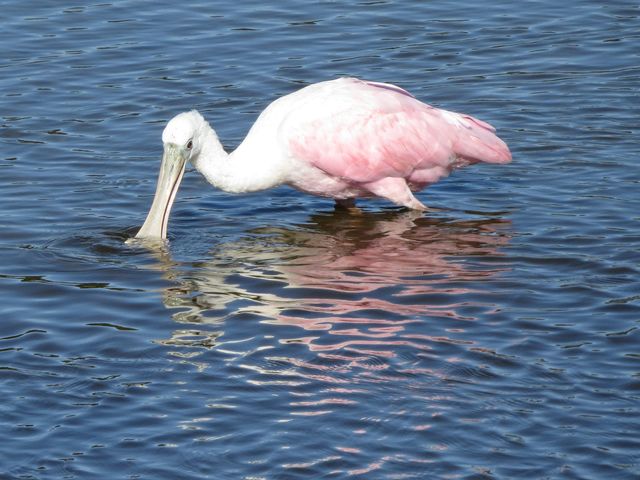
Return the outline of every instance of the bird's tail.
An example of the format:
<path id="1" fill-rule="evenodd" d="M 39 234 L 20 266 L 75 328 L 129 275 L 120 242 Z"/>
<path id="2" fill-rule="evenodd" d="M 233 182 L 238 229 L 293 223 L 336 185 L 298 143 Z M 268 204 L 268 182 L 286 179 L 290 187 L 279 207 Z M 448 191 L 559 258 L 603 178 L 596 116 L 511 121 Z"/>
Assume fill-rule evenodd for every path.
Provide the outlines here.
<path id="1" fill-rule="evenodd" d="M 492 125 L 468 115 L 455 114 L 462 128 L 460 128 L 458 138 L 454 147 L 456 154 L 471 163 L 482 162 L 503 164 L 508 163 L 512 160 L 511 153 L 506 143 L 495 134 L 495 129 Z"/>

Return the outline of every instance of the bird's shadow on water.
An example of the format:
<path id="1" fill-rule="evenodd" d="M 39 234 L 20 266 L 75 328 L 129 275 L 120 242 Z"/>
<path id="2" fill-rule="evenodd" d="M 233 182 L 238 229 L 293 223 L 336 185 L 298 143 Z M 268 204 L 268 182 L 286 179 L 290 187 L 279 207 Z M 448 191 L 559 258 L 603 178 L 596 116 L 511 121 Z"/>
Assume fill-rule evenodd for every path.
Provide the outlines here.
<path id="1" fill-rule="evenodd" d="M 300 328 L 306 331 L 343 331 L 348 327 L 356 337 L 359 331 L 375 329 L 381 341 L 402 331 L 406 323 L 429 315 L 463 319 L 463 315 L 455 310 L 466 294 L 483 289 L 480 285 L 509 268 L 500 251 L 510 239 L 510 222 L 501 218 L 501 213 L 486 212 L 478 219 L 478 211 L 462 220 L 440 215 L 436 217 L 410 211 L 390 211 L 351 213 L 338 210 L 311 215 L 304 223 L 286 227 L 268 226 L 251 229 L 238 239 L 220 242 L 212 246 L 206 255 L 191 261 L 176 261 L 172 252 L 174 246 L 167 242 L 134 241 L 133 246 L 151 254 L 155 261 L 145 264 L 147 268 L 160 271 L 173 285 L 163 290 L 162 300 L 167 308 L 175 311 L 172 316 L 182 327 L 160 343 L 176 346 L 212 348 L 220 344 L 224 335 L 224 324 L 234 318 L 253 319 L 259 322 Z M 304 340 L 312 350 L 330 349 L 332 345 L 314 335 Z"/>

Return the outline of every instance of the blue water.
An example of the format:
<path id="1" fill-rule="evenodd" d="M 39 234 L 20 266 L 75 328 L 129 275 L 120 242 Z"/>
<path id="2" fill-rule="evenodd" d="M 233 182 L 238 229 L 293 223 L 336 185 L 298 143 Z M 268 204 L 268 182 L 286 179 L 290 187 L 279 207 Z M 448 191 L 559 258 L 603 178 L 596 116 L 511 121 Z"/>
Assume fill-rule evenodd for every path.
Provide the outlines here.
<path id="1" fill-rule="evenodd" d="M 638 167 L 640 102 L 640 8 L 633 2 L 421 2 L 417 1 L 275 2 L 124 2 L 109 3 L 0 2 L 0 386 L 0 479 L 303 479 L 314 478 L 417 479 L 638 479 L 640 472 L 640 178 Z M 236 197 L 212 189 L 196 171 L 187 172 L 172 215 L 167 246 L 151 249 L 123 243 L 142 224 L 155 189 L 164 123 L 178 112 L 196 107 L 211 121 L 229 150 L 238 145 L 258 113 L 271 101 L 306 84 L 344 75 L 394 83 L 435 106 L 468 113 L 494 124 L 515 155 L 510 166 L 477 165 L 458 172 L 418 195 L 433 211 L 419 216 L 381 201 L 361 201 L 362 216 L 335 211 L 331 202 L 285 188 Z"/>

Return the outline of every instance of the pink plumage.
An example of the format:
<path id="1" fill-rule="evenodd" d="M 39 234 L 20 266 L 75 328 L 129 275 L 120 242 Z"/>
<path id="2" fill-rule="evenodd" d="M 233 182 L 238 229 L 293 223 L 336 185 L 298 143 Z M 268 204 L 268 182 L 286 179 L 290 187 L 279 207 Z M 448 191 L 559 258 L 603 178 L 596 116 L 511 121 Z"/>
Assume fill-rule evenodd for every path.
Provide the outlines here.
<path id="1" fill-rule="evenodd" d="M 419 190 L 449 174 L 453 169 L 479 162 L 508 163 L 512 157 L 506 144 L 494 134 L 495 129 L 491 125 L 470 116 L 438 109 L 417 100 L 407 92 L 393 85 L 362 81 L 348 78 L 311 86 L 315 90 L 306 92 L 306 88 L 292 95 L 308 94 L 303 108 L 293 110 L 287 122 L 286 136 L 291 155 L 342 181 L 346 194 L 356 189 L 360 195 L 372 194 L 385 197 L 397 203 L 414 208 L 421 208 L 409 190 Z M 341 192 L 333 192 L 331 196 L 339 198 Z M 306 189 L 303 181 L 297 188 Z"/>
<path id="2" fill-rule="evenodd" d="M 450 174 L 453 169 L 479 162 L 507 163 L 512 159 L 507 145 L 496 136 L 492 126 L 473 117 L 435 108 L 419 101 L 406 91 L 394 85 L 344 78 L 310 85 L 274 101 L 262 112 L 243 141 L 233 153 L 226 152 L 213 129 L 197 111 L 184 112 L 174 117 L 163 131 L 164 152 L 155 195 L 147 217 L 137 236 L 143 238 L 166 238 L 169 214 L 188 161 L 213 185 L 225 191 L 239 193 L 261 190 L 285 184 L 309 193 L 331 198 L 344 205 L 351 206 L 355 198 L 377 196 L 412 209 L 427 209 L 412 193 Z"/>

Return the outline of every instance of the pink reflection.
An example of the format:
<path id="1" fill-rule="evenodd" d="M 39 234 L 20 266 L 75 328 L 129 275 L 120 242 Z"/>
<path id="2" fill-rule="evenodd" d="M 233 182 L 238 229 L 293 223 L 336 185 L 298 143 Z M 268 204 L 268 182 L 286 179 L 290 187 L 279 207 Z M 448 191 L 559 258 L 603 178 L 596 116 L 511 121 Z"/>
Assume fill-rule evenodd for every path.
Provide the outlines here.
<path id="1" fill-rule="evenodd" d="M 438 221 L 409 212 L 404 213 L 352 216 L 345 216 L 337 223 L 335 216 L 317 215 L 309 229 L 293 234 L 295 241 L 285 260 L 277 265 L 290 287 L 305 290 L 305 295 L 298 299 L 294 308 L 282 308 L 274 319 L 276 323 L 296 326 L 308 331 L 327 331 L 322 335 L 296 339 L 308 345 L 313 352 L 346 351 L 392 357 L 396 346 L 408 346 L 427 351 L 432 341 L 449 341 L 446 337 L 437 339 L 428 335 L 421 336 L 404 332 L 408 324 L 422 322 L 425 316 L 470 321 L 476 318 L 461 314 L 459 310 L 470 307 L 468 294 L 478 291 L 479 283 L 503 271 L 504 267 L 495 267 L 495 258 L 499 256 L 499 248 L 507 243 L 508 237 L 505 231 L 509 224 L 501 220 L 461 221 Z M 494 259 L 493 267 L 482 266 L 482 258 L 491 255 Z M 490 312 L 493 307 L 489 304 L 485 306 L 477 305 Z M 334 343 L 328 335 L 339 337 Z M 330 292 L 339 292 L 347 295 L 334 295 Z"/>
<path id="2" fill-rule="evenodd" d="M 172 260 L 167 250 L 158 252 L 158 266 L 173 285 L 165 289 L 163 300 L 178 325 L 171 339 L 160 340 L 180 363 L 191 363 L 199 370 L 213 367 L 199 355 L 213 347 L 223 354 L 209 356 L 217 361 L 232 361 L 238 378 L 282 400 L 282 411 L 276 417 L 292 430 L 309 427 L 310 422 L 340 425 L 345 418 L 357 417 L 328 451 L 320 451 L 311 459 L 282 465 L 286 469 L 314 469 L 349 460 L 338 475 L 377 479 L 389 463 L 429 464 L 432 458 L 372 452 L 359 446 L 379 443 L 386 429 L 406 428 L 424 441 L 424 450 L 441 451 L 450 447 L 430 438 L 432 425 L 442 424 L 438 417 L 451 414 L 467 423 L 475 419 L 458 411 L 449 390 L 455 388 L 452 372 L 469 365 L 464 352 L 485 348 L 464 330 L 479 316 L 486 319 L 497 308 L 490 303 L 491 280 L 507 269 L 499 250 L 508 243 L 509 223 L 499 220 L 455 221 L 418 216 L 410 213 L 379 213 L 356 216 L 337 213 L 313 216 L 306 225 L 294 228 L 271 228 L 252 233 L 239 241 L 216 246 L 208 261 L 186 266 Z M 373 398 L 373 405 L 389 405 L 378 412 L 358 407 Z"/>
<path id="3" fill-rule="evenodd" d="M 432 218 L 415 212 L 388 212 L 353 214 L 335 212 L 313 216 L 308 223 L 298 228 L 268 228 L 238 242 L 217 246 L 209 264 L 200 265 L 180 286 L 166 289 L 166 305 L 182 307 L 174 317 L 177 321 L 189 323 L 215 323 L 241 313 L 257 314 L 264 318 L 266 323 L 298 327 L 304 334 L 294 338 L 279 338 L 279 342 L 304 344 L 319 355 L 348 352 L 349 362 L 373 356 L 391 359 L 400 346 L 429 352 L 435 342 L 457 342 L 445 336 L 432 336 L 425 332 L 408 331 L 411 325 L 424 322 L 425 317 L 456 321 L 473 321 L 476 317 L 467 313 L 471 307 L 490 313 L 494 306 L 471 302 L 470 295 L 483 290 L 482 283 L 506 269 L 499 262 L 499 249 L 508 242 L 508 221 L 493 219 L 456 221 Z M 239 299 L 248 299 L 252 303 L 228 313 L 227 305 Z M 358 363 L 359 368 L 375 370 L 380 368 L 363 361 Z M 464 323 L 450 325 L 463 332 Z M 491 264 L 482 261 L 492 256 Z M 222 312 L 217 322 L 215 312 Z"/>

